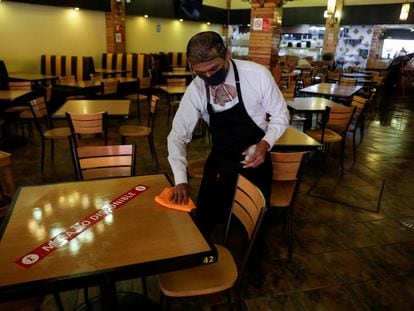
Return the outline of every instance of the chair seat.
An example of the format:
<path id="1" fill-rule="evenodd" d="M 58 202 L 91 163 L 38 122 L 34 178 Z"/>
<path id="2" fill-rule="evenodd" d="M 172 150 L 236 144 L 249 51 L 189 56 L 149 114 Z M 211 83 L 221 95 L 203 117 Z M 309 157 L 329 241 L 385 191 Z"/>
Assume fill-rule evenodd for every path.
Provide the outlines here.
<path id="1" fill-rule="evenodd" d="M 290 180 L 288 181 L 274 181 L 272 184 L 271 194 L 270 205 L 272 207 L 286 207 L 290 205 L 291 203 L 293 194 L 295 189 L 296 181 L 292 181 Z"/>
<path id="2" fill-rule="evenodd" d="M 19 115 L 20 118 L 23 119 L 34 119 L 34 117 L 32 112 L 29 108 L 29 110 L 23 110 Z"/>
<path id="3" fill-rule="evenodd" d="M 59 128 L 56 128 L 45 131 L 43 134 L 46 139 L 50 139 L 69 138 L 71 135 L 70 128 L 68 127 L 63 127 Z"/>
<path id="4" fill-rule="evenodd" d="M 237 268 L 233 258 L 229 250 L 224 247 L 219 245 L 215 245 L 218 252 L 218 261 L 214 263 L 162 274 L 159 275 L 160 288 L 165 295 L 171 297 L 183 297 L 203 295 L 226 290 L 233 287 L 237 279 L 238 275 Z"/>
<path id="5" fill-rule="evenodd" d="M 120 132 L 121 136 L 148 136 L 151 132 L 151 128 L 144 126 L 128 125 L 124 125 L 120 127 Z"/>
<path id="6" fill-rule="evenodd" d="M 14 113 L 26 111 L 30 111 L 30 107 L 26 106 L 13 106 L 15 107 L 10 107 L 4 110 L 5 112 L 10 113 Z"/>
<path id="7" fill-rule="evenodd" d="M 326 143 L 332 143 L 339 142 L 342 140 L 342 136 L 331 130 L 327 129 L 325 130 L 324 141 Z M 322 130 L 318 129 L 312 129 L 310 130 L 306 130 L 305 133 L 315 139 L 319 141 L 323 140 L 322 139 Z"/>

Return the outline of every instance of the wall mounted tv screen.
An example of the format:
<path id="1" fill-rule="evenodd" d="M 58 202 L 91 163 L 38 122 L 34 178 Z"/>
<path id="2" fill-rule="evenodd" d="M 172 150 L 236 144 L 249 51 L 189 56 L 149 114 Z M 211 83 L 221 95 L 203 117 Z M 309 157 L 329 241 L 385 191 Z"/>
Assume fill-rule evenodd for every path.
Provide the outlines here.
<path id="1" fill-rule="evenodd" d="M 202 9 L 202 0 L 176 0 L 176 14 L 178 18 L 194 20 L 199 20 L 200 18 L 201 13 Z"/>

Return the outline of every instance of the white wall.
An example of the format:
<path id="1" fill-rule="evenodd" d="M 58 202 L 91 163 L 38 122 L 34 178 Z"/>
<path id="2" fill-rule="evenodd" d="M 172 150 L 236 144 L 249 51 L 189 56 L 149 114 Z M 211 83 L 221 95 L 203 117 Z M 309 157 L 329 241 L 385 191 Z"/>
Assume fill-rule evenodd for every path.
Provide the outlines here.
<path id="1" fill-rule="evenodd" d="M 155 53 L 158 52 L 185 52 L 188 40 L 195 34 L 201 31 L 211 30 L 222 34 L 222 25 L 213 24 L 209 25 L 205 23 L 193 22 L 189 21 L 179 22 L 178 20 L 157 18 L 146 18 L 139 16 L 126 16 L 126 48 L 127 52 Z"/>
<path id="2" fill-rule="evenodd" d="M 101 54 L 106 51 L 105 24 L 105 13 L 101 12 L 84 10 L 76 11 L 70 8 L 63 8 L 8 2 L 2 1 L 0 5 L 0 59 L 5 60 L 8 72 L 27 72 L 40 73 L 40 55 L 45 54 L 50 54 L 74 56 L 93 56 L 96 64 L 100 64 Z"/>

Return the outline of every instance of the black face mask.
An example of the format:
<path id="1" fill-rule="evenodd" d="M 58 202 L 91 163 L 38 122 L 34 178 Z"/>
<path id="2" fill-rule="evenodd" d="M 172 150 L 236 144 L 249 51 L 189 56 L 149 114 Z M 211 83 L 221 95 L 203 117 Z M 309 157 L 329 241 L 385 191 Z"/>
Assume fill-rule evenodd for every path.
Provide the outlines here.
<path id="1" fill-rule="evenodd" d="M 221 84 L 224 82 L 227 75 L 227 71 L 224 65 L 223 66 L 223 67 L 212 75 L 213 76 L 207 77 L 202 75 L 198 75 L 209 85 L 212 86 L 216 86 Z"/>

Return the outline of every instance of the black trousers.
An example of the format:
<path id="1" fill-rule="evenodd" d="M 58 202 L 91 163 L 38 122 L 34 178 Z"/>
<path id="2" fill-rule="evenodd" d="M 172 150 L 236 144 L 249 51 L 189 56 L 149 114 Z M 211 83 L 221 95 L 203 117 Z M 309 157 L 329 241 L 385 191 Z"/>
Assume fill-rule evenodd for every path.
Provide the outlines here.
<path id="1" fill-rule="evenodd" d="M 206 238 L 210 237 L 213 230 L 218 223 L 226 223 L 230 214 L 236 187 L 237 179 L 239 173 L 256 185 L 262 192 L 266 199 L 267 204 L 269 202 L 270 196 L 272 177 L 272 165 L 269 152 L 267 153 L 265 162 L 256 168 L 243 168 L 239 160 L 235 161 L 221 157 L 213 152 L 209 156 L 206 162 L 198 196 L 196 214 L 196 220 L 199 228 Z"/>

